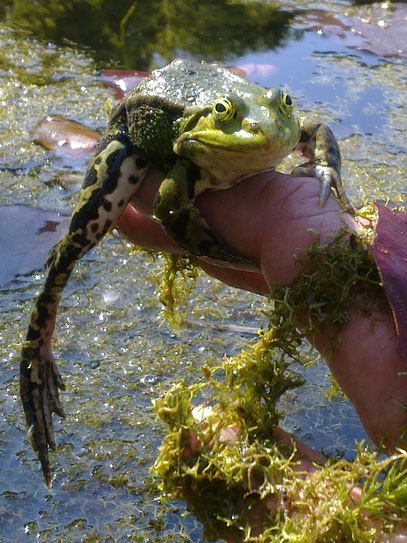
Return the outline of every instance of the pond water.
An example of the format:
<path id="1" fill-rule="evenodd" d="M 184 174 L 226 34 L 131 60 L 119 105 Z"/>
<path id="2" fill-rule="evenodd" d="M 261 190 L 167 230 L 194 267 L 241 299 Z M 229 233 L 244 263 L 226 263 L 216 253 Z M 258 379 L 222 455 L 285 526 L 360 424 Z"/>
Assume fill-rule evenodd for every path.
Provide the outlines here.
<path id="1" fill-rule="evenodd" d="M 30 131 L 49 114 L 60 114 L 102 132 L 107 120 L 106 103 L 114 97 L 100 82 L 99 74 L 105 68 L 152 69 L 177 56 L 217 61 L 243 67 L 249 78 L 265 86 L 283 85 L 295 99 L 298 108 L 329 123 L 340 141 L 343 158 L 343 175 L 350 198 L 357 204 L 374 199 L 406 201 L 407 145 L 407 80 L 406 59 L 407 7 L 405 3 L 362 5 L 343 2 L 205 2 L 153 1 L 148 3 L 124 1 L 41 2 L 27 3 L 5 0 L 0 8 L 0 199 L 1 219 L 0 258 L 8 273 L 1 286 L 0 447 L 0 541 L 75 541 L 200 542 L 202 529 L 180 503 L 160 505 L 149 472 L 164 432 L 151 410 L 151 400 L 180 377 L 195 380 L 204 361 L 237 353 L 248 340 L 255 340 L 255 330 L 265 324 L 263 298 L 229 288 L 202 274 L 187 304 L 186 327 L 176 331 L 163 321 L 154 282 L 163 262 L 129 251 L 130 245 L 111 235 L 78 266 L 62 300 L 53 348 L 68 389 L 62 396 L 68 416 L 62 423 L 55 419 L 57 451 L 50 455 L 55 479 L 52 489 L 45 488 L 38 463 L 27 441 L 18 391 L 19 354 L 32 304 L 44 276 L 40 266 L 53 237 L 37 243 L 36 233 L 43 222 L 71 212 L 77 185 L 62 186 L 54 180 L 84 172 L 85 161 L 59 157 L 33 143 Z M 307 385 L 283 398 L 284 426 L 315 448 L 352 457 L 355 439 L 363 439 L 364 433 L 350 403 L 341 398 L 325 399 L 330 380 L 322 360 L 306 370 Z M 14 263 L 17 251 L 24 254 L 29 262 L 23 272 Z M 26 206 L 51 213 L 28 212 Z"/>

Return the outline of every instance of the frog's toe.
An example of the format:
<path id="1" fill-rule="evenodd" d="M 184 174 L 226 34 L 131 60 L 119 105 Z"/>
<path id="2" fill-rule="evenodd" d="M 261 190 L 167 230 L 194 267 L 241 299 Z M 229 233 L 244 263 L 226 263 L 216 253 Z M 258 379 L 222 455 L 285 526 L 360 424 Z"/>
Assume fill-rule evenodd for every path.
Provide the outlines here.
<path id="1" fill-rule="evenodd" d="M 57 367 L 48 349 L 33 347 L 29 344 L 23 348 L 21 370 L 20 391 L 24 409 L 26 421 L 28 428 L 27 437 L 33 449 L 40 461 L 45 481 L 49 488 L 52 480 L 48 452 L 48 447 L 52 449 L 56 448 L 52 418 L 53 411 L 60 416 L 66 417 L 59 398 L 59 390 L 65 387 Z"/>
<path id="2" fill-rule="evenodd" d="M 48 400 L 48 393 L 46 387 L 37 388 L 32 391 L 32 397 L 34 409 L 34 414 L 35 422 L 29 427 L 27 436 L 31 445 L 40 461 L 45 481 L 49 488 L 51 485 L 51 473 L 48 452 L 48 446 L 52 449 L 56 448 L 51 412 Z"/>
<path id="3" fill-rule="evenodd" d="M 292 175 L 310 177 L 314 177 L 320 180 L 322 184 L 318 204 L 321 208 L 325 206 L 331 193 L 331 189 L 334 189 L 344 212 L 354 213 L 354 208 L 347 197 L 343 187 L 340 174 L 334 167 L 321 165 L 315 165 L 311 163 L 307 163 L 297 167 L 293 170 Z"/>
<path id="4" fill-rule="evenodd" d="M 199 250 L 197 255 L 204 260 L 210 261 L 218 261 L 223 266 L 228 265 L 236 269 L 249 270 L 253 271 L 258 269 L 258 265 L 252 260 L 233 252 L 234 251 L 217 242 L 210 245 L 208 245 L 203 242 L 204 247 Z"/>
<path id="5" fill-rule="evenodd" d="M 50 360 L 49 370 L 47 374 L 45 391 L 47 392 L 47 397 L 45 398 L 43 403 L 48 407 L 48 403 L 51 408 L 49 411 L 56 413 L 59 417 L 65 418 L 66 416 L 65 412 L 60 401 L 59 394 L 59 390 L 65 390 L 66 388 L 64 383 L 62 379 L 57 366 L 53 360 Z"/>
<path id="6" fill-rule="evenodd" d="M 315 175 L 322 183 L 319 201 L 320 208 L 324 206 L 328 200 L 331 187 L 335 191 L 341 205 L 343 211 L 351 213 L 354 213 L 354 209 L 345 192 L 339 172 L 333 167 L 329 166 L 315 165 Z"/>
<path id="7" fill-rule="evenodd" d="M 297 167 L 292 171 L 292 175 L 306 177 L 315 177 L 321 181 L 322 183 L 320 194 L 318 202 L 319 207 L 324 207 L 328 200 L 331 192 L 331 188 L 337 186 L 330 172 L 328 172 L 323 168 L 319 166 L 316 166 L 310 163 L 307 163 Z"/>
<path id="8" fill-rule="evenodd" d="M 321 208 L 325 206 L 329 198 L 333 184 L 331 179 L 327 179 L 325 176 L 322 180 L 322 184 L 319 197 L 318 204 Z"/>
<path id="9" fill-rule="evenodd" d="M 316 176 L 315 167 L 315 166 L 310 163 L 306 163 L 299 166 L 298 166 L 292 170 L 292 175 L 300 177 L 312 177 Z"/>
<path id="10" fill-rule="evenodd" d="M 27 432 L 27 438 L 30 443 L 40 462 L 45 482 L 49 489 L 52 485 L 52 477 L 48 453 L 48 446 L 43 446 L 40 441 L 38 434 L 38 427 L 36 424 L 32 424 L 29 428 Z"/>

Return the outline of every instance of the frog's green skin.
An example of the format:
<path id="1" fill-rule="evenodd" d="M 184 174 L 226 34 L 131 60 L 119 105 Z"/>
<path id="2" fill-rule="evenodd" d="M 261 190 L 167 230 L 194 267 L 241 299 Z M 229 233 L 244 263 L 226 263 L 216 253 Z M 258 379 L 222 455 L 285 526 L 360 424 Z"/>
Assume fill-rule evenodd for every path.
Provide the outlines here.
<path id="1" fill-rule="evenodd" d="M 156 71 L 114 109 L 106 134 L 99 143 L 89 164 L 68 230 L 52 250 L 47 263 L 48 273 L 32 314 L 22 353 L 21 370 L 21 395 L 31 444 L 39 457 L 47 485 L 52 485 L 47 446 L 55 448 L 51 414 L 65 415 L 59 400 L 59 392 L 64 386 L 51 353 L 51 340 L 59 301 L 76 261 L 99 242 L 115 223 L 143 180 L 150 166 L 160 168 L 165 175 L 154 204 L 154 217 L 178 244 L 192 254 L 214 258 L 241 266 L 249 261 L 234 253 L 214 237 L 194 204 L 195 197 L 206 190 L 226 189 L 252 173 L 272 168 L 293 150 L 300 150 L 311 161 L 297 171 L 304 175 L 315 175 L 322 180 L 320 203 L 324 204 L 333 185 L 345 209 L 350 208 L 340 181 L 340 154 L 335 138 L 327 126 L 309 121 L 299 122 L 294 115 L 291 97 L 277 89 L 264 89 L 219 66 L 182 60 L 176 60 L 165 68 Z"/>

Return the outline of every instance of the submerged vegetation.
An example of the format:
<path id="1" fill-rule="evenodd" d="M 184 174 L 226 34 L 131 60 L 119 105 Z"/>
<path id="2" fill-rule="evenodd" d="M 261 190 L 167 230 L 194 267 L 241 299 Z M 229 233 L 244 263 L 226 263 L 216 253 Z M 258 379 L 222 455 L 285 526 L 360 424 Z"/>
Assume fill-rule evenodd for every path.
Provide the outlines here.
<path id="1" fill-rule="evenodd" d="M 382 531 L 391 533 L 407 514 L 407 451 L 400 450 L 388 459 L 380 460 L 377 451 L 370 451 L 363 443 L 357 444 L 357 453 L 353 462 L 333 457 L 308 474 L 301 470 L 296 444 L 279 439 L 276 427 L 281 417 L 278 408 L 279 398 L 288 390 L 302 385 L 302 378 L 292 369 L 293 363 L 301 362 L 303 357 L 299 349 L 304 332 L 320 333 L 328 322 L 338 334 L 342 325 L 348 321 L 349 306 L 356 304 L 360 312 L 371 315 L 373 308 L 371 302 L 373 289 L 383 297 L 379 274 L 365 242 L 343 229 L 329 244 L 315 243 L 310 249 L 298 279 L 289 287 L 277 286 L 272 295 L 269 328 L 260 333 L 259 341 L 234 357 L 227 358 L 217 366 L 202 368 L 203 379 L 193 385 L 180 381 L 154 404 L 160 418 L 168 424 L 169 428 L 153 470 L 161 479 L 160 488 L 166 497 L 185 500 L 190 511 L 203 523 L 206 537 L 212 540 L 227 534 L 241 541 L 254 543 L 291 542 L 305 543 L 341 541 L 376 542 Z M 298 328 L 298 315 L 306 311 L 307 318 L 301 332 Z M 262 519 L 260 534 L 253 526 L 253 518 Z"/>

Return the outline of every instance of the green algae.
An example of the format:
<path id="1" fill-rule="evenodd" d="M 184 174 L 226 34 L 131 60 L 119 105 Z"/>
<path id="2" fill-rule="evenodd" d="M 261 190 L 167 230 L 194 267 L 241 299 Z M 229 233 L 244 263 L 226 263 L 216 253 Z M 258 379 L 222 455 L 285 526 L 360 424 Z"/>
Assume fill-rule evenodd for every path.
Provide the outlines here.
<path id="1" fill-rule="evenodd" d="M 195 286 L 199 273 L 199 267 L 194 264 L 191 258 L 187 256 L 167 253 L 160 253 L 163 262 L 159 273 L 152 277 L 158 289 L 158 298 L 163 307 L 162 314 L 163 318 L 173 326 L 178 327 L 182 325 L 187 315 L 187 310 L 185 306 Z M 148 256 L 156 257 L 156 253 L 151 251 L 147 251 Z M 137 246 L 135 249 L 143 252 L 146 250 Z"/>
<path id="2" fill-rule="evenodd" d="M 203 523 L 205 535 L 209 540 L 232 535 L 239 541 L 255 543 L 290 542 L 304 543 L 341 541 L 376 542 L 382 532 L 392 533 L 407 514 L 407 452 L 403 450 L 384 460 L 362 443 L 357 444 L 357 452 L 354 461 L 333 458 L 310 474 L 298 473 L 295 444 L 288 445 L 272 437 L 281 418 L 278 408 L 278 399 L 288 390 L 302 385 L 302 379 L 291 367 L 294 361 L 301 362 L 300 346 L 303 332 L 320 333 L 329 322 L 337 335 L 348 320 L 350 303 L 366 316 L 373 312 L 372 298 L 384 300 L 379 276 L 365 241 L 344 230 L 332 238 L 332 243 L 313 243 L 298 279 L 288 287 L 277 286 L 273 293 L 269 328 L 261 332 L 259 341 L 234 357 L 228 357 L 220 365 L 202 368 L 203 379 L 190 386 L 181 380 L 154 403 L 157 414 L 169 427 L 153 469 L 160 479 L 160 488 L 166 498 L 186 500 L 189 511 Z M 278 507 L 270 507 L 259 533 L 253 528 L 253 519 L 258 518 L 263 504 L 278 503 Z M 297 329 L 298 313 L 307 311 L 308 317 L 302 330 Z M 350 499 L 350 489 L 360 486 L 360 500 Z M 363 210 L 364 218 L 371 217 L 372 209 Z M 372 515 L 378 524 L 372 525 Z"/>
<path id="3" fill-rule="evenodd" d="M 384 532 L 391 533 L 406 515 L 405 487 L 407 478 L 407 451 L 400 450 L 390 458 L 379 460 L 377 452 L 370 451 L 361 443 L 357 445 L 357 453 L 353 462 L 341 459 L 332 459 L 311 474 L 297 471 L 299 462 L 295 457 L 295 445 L 291 447 L 272 440 L 273 426 L 268 427 L 268 436 L 253 438 L 253 428 L 246 425 L 246 415 L 237 409 L 233 402 L 234 397 L 224 385 L 211 379 L 204 384 L 188 387 L 177 385 L 156 403 L 157 412 L 172 428 L 164 440 L 154 470 L 162 478 L 161 489 L 166 497 L 186 500 L 189 509 L 204 525 L 205 537 L 211 540 L 228 533 L 234 535 L 238 541 L 256 543 L 290 542 L 307 543 L 331 543 L 335 541 L 370 543 L 376 540 L 382 530 L 372 527 L 368 516 L 383 520 Z M 203 386 L 216 405 L 203 421 L 194 417 L 194 400 L 198 390 L 202 392 Z M 261 534 L 255 534 L 252 519 L 259 517 L 262 504 L 272 501 L 280 505 L 263 523 Z M 226 441 L 222 433 L 233 427 L 238 428 L 237 437 L 233 442 Z M 361 486 L 360 502 L 356 503 L 349 498 L 350 488 Z M 237 370 L 232 362 L 226 372 L 226 381 L 230 371 L 239 375 L 241 365 Z"/>

